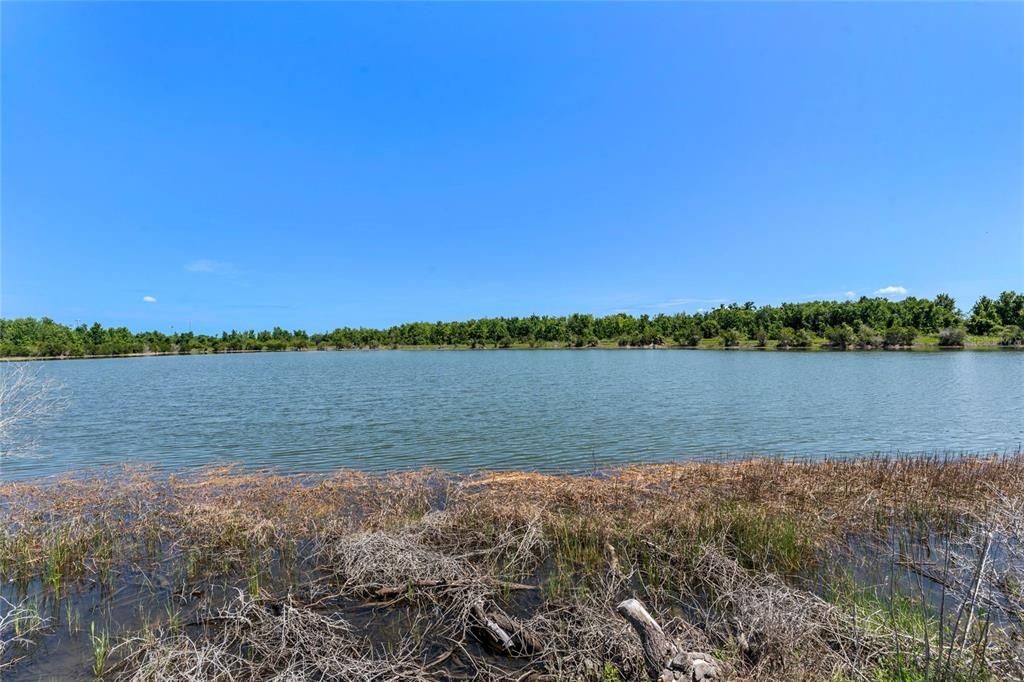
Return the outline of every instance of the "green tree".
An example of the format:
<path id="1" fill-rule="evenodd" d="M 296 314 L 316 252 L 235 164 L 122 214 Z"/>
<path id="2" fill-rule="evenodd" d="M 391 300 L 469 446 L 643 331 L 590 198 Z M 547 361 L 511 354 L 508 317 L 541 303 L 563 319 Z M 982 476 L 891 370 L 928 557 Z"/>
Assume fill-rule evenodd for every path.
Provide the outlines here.
<path id="1" fill-rule="evenodd" d="M 970 333 L 980 335 L 985 335 L 991 333 L 1001 325 L 1001 320 L 994 301 L 986 296 L 981 296 L 972 308 L 970 317 L 967 323 L 967 328 Z"/>
<path id="2" fill-rule="evenodd" d="M 1001 325 L 1024 326 L 1024 293 L 1019 293 L 1012 291 L 1004 291 L 994 303 L 993 307 Z"/>
<path id="3" fill-rule="evenodd" d="M 743 336 L 738 329 L 732 328 L 734 329 L 726 329 L 721 332 L 720 337 L 723 347 L 735 347 L 740 345 Z"/>
<path id="4" fill-rule="evenodd" d="M 829 343 L 833 348 L 846 349 L 856 342 L 856 335 L 853 329 L 846 322 L 839 325 L 830 327 L 826 331 L 826 337 Z"/>

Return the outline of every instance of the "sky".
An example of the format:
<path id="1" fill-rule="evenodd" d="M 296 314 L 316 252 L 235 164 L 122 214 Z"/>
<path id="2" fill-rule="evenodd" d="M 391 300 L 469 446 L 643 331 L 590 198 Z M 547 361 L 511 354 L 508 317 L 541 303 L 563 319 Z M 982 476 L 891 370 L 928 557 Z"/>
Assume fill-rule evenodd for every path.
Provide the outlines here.
<path id="1" fill-rule="evenodd" d="M 0 314 L 171 331 L 282 327 L 314 330 L 501 315 L 695 312 L 732 301 L 762 304 L 827 298 L 952 294 L 966 310 L 979 295 L 1024 288 L 1024 3 L 990 4 L 652 4 L 3 3 L 0 88 Z"/>

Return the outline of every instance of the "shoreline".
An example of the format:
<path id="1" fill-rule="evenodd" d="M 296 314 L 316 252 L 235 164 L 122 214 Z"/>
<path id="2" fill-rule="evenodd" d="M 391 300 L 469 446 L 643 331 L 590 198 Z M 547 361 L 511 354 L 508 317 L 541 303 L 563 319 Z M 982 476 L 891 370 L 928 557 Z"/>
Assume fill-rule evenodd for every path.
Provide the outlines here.
<path id="1" fill-rule="evenodd" d="M 482 470 L 463 475 L 428 469 L 373 474 L 343 469 L 321 475 L 254 473 L 224 467 L 160 476 L 142 468 L 124 468 L 108 476 L 0 483 L 0 598 L 0 618 L 17 628 L 18 640 L 0 651 L 0 673 L 12 682 L 52 675 L 64 679 L 265 679 L 286 674 L 360 680 L 368 674 L 403 679 L 655 680 L 634 614 L 643 609 L 678 646 L 718 670 L 717 680 L 832 679 L 1019 679 L 1024 673 L 1018 636 L 1024 615 L 1024 567 L 1013 561 L 1024 551 L 1024 453 L 990 457 L 882 457 L 860 460 L 784 461 L 771 459 L 626 465 L 587 475 Z"/>
<path id="2" fill-rule="evenodd" d="M 940 346 L 936 344 L 916 344 L 908 347 L 888 348 L 836 348 L 824 345 L 782 348 L 770 345 L 762 347 L 745 344 L 728 347 L 710 344 L 694 346 L 671 344 L 640 346 L 623 346 L 608 344 L 585 347 L 551 345 L 534 347 L 519 345 L 504 348 L 436 345 L 406 345 L 370 348 L 294 348 L 278 350 L 212 350 L 187 353 L 169 352 L 155 352 L 68 356 L 22 356 L 0 357 L 0 362 L 21 362 L 107 359 L 246 354 L 341 352 L 416 351 L 472 352 L 479 351 L 597 351 L 605 350 L 626 351 L 718 351 L 723 352 L 840 353 L 977 352 L 1024 351 L 1024 344 L 1007 345 L 993 344 L 968 344 L 964 346 Z"/>

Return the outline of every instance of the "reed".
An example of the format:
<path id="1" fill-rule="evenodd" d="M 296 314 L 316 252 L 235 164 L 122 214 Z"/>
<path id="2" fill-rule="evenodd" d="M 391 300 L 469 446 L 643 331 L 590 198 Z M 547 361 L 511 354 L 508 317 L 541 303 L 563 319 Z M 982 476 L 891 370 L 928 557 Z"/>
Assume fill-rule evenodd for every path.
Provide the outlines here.
<path id="1" fill-rule="evenodd" d="M 129 468 L 100 477 L 41 483 L 0 483 L 0 664 L 12 678 L 32 676 L 31 646 L 59 637 L 80 642 L 84 660 L 70 662 L 69 676 L 129 679 L 302 676 L 318 671 L 326 679 L 477 677 L 483 679 L 646 679 L 640 645 L 614 609 L 623 598 L 638 597 L 688 648 L 713 653 L 728 676 L 740 679 L 907 679 L 940 680 L 1021 677 L 1024 665 L 1012 632 L 1021 625 L 1024 554 L 1024 455 L 1000 457 L 898 458 L 796 462 L 770 459 L 633 466 L 579 476 L 497 471 L 458 476 L 430 470 L 378 475 L 349 471 L 313 477 L 214 469 L 171 477 Z M 78 621 L 87 608 L 106 610 L 105 623 L 82 631 Z M 66 614 L 67 627 L 54 628 L 35 604 Z M 132 609 L 118 608 L 130 592 Z"/>

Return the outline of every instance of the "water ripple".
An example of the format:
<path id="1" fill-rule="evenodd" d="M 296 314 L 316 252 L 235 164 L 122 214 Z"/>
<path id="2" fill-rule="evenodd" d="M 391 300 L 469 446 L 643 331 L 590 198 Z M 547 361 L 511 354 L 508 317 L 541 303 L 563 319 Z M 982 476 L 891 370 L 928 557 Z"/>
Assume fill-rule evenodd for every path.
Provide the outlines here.
<path id="1" fill-rule="evenodd" d="M 852 456 L 883 452 L 1005 452 L 1019 448 L 1024 436 L 1024 353 L 771 353 L 595 350 L 579 351 L 293 353 L 147 358 L 44 363 L 39 370 L 64 383 L 71 403 L 66 413 L 24 435 L 36 443 L 31 457 L 0 459 L 0 478 L 15 478 L 83 470 L 102 463 L 139 462 L 172 469 L 231 462 L 254 468 L 306 471 L 353 467 L 371 470 L 433 466 L 459 470 L 483 468 L 577 471 L 632 461 L 675 461 L 695 458 L 767 454 L 799 457 Z"/>

